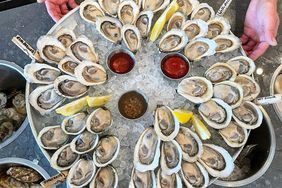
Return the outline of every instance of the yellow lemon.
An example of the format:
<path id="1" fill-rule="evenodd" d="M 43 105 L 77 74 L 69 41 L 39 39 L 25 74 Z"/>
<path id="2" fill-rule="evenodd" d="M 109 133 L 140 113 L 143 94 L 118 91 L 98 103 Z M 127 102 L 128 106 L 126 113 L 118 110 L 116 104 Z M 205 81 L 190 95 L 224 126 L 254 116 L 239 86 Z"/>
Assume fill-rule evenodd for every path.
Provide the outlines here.
<path id="1" fill-rule="evenodd" d="M 82 110 L 87 106 L 87 96 L 86 96 L 71 102 L 63 106 L 56 109 L 56 113 L 59 114 L 60 114 L 64 116 L 70 116 L 76 113 L 81 111 Z"/>
<path id="2" fill-rule="evenodd" d="M 173 113 L 181 124 L 185 124 L 186 123 L 190 120 L 193 115 L 193 112 L 181 109 L 175 109 L 173 112 Z"/>
<path id="3" fill-rule="evenodd" d="M 211 135 L 211 134 L 207 128 L 204 124 L 197 116 L 193 115 L 192 117 L 192 121 L 193 127 L 194 127 L 196 132 L 200 137 L 203 141 L 204 140 L 210 139 Z"/>
<path id="4" fill-rule="evenodd" d="M 89 97 L 88 95 L 87 100 L 87 102 L 89 107 L 96 107 L 105 105 L 111 98 L 111 95 L 104 95 L 106 96 L 101 96 Z"/>

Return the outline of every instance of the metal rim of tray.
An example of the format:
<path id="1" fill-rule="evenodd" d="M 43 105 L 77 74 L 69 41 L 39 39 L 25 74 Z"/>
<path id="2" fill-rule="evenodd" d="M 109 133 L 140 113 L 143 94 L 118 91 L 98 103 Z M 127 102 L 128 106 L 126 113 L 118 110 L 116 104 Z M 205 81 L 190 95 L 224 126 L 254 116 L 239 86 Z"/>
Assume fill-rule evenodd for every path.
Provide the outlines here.
<path id="1" fill-rule="evenodd" d="M 25 119 L 22 123 L 18 130 L 14 132 L 12 136 L 7 139 L 2 143 L 0 145 L 0 149 L 4 148 L 5 147 L 11 143 L 18 138 L 25 129 L 26 128 L 28 124 L 28 120 L 27 115 Z M 5 66 L 10 68 L 16 71 L 25 79 L 24 73 L 22 68 L 16 64 L 15 63 L 4 60 L 0 60 L 0 66 Z"/>
<path id="2" fill-rule="evenodd" d="M 281 71 L 282 73 L 282 65 L 280 65 L 275 71 L 272 77 L 270 85 L 270 95 L 274 95 L 275 94 L 274 87 L 275 82 L 278 75 L 278 73 L 279 75 Z M 277 104 L 273 104 L 273 107 L 276 113 L 280 120 L 281 122 L 282 120 L 282 113 L 281 108 L 280 110 Z"/>

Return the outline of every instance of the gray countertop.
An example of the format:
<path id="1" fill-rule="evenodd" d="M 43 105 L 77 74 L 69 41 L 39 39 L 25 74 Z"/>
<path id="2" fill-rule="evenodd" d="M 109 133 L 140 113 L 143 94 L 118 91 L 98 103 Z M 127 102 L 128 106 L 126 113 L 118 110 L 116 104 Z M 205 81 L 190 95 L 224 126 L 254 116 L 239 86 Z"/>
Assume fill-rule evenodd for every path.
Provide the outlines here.
<path id="1" fill-rule="evenodd" d="M 46 34 L 53 25 L 54 23 L 49 16 L 44 5 L 42 4 L 32 4 L 26 6 L 2 12 L 0 12 L 0 59 L 2 59 L 14 62 L 23 67 L 26 64 L 30 63 L 30 59 L 11 42 L 11 38 L 17 34 L 21 35 L 24 39 L 34 47 L 39 36 Z M 0 158 L 9 157 L 19 157 L 31 160 L 38 160 L 40 165 L 51 175 L 57 173 L 51 167 L 41 152 L 33 136 L 29 127 L 27 127 L 23 133 L 14 142 L 3 149 L 0 150 Z M 281 187 L 282 179 L 282 123 L 276 115 L 271 105 L 264 108 L 270 114 L 275 130 L 277 142 L 276 154 L 273 163 L 265 175 L 255 182 L 245 187 Z M 278 39 L 278 46 L 270 48 L 263 57 L 256 62 L 258 67 L 262 67 L 265 71 L 263 75 L 258 78 L 263 89 L 262 95 L 266 96 L 269 95 L 269 88 L 271 76 L 275 69 L 277 67 L 281 64 L 282 50 L 282 27 L 280 27 Z M 235 32 L 239 33 L 242 29 L 242 23 L 247 5 L 247 1 L 240 1 L 240 6 L 232 5 L 229 16 L 236 19 L 237 23 Z M 280 0 L 278 2 L 280 18 L 282 18 L 282 4 Z M 219 4 L 218 1 L 213 0 L 214 3 Z M 237 16 L 233 17 L 235 13 Z"/>

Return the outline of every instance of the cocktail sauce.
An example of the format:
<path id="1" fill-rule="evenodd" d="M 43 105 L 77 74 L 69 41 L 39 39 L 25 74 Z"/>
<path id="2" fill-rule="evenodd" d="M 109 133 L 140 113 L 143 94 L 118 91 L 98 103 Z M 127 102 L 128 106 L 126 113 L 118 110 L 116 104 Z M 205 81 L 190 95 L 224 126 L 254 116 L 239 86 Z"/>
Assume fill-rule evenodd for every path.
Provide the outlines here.
<path id="1" fill-rule="evenodd" d="M 174 79 L 178 79 L 183 77 L 188 73 L 189 69 L 189 65 L 187 61 L 184 58 L 177 54 L 173 54 L 166 57 L 162 60 L 161 65 L 162 72 L 168 77 Z"/>
<path id="2" fill-rule="evenodd" d="M 130 55 L 126 53 L 121 51 L 122 52 L 119 52 L 110 57 L 109 62 L 109 68 L 114 72 L 118 74 L 124 74 L 129 72 L 133 69 L 134 65 L 134 61 Z"/>

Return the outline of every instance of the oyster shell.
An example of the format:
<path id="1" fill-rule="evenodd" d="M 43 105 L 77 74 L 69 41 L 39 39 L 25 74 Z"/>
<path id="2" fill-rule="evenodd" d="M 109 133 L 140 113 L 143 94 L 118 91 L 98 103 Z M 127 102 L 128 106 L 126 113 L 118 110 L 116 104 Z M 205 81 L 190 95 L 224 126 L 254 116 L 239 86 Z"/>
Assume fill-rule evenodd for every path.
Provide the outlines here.
<path id="1" fill-rule="evenodd" d="M 118 7 L 121 1 L 122 0 L 98 0 L 98 4 L 99 3 L 101 8 L 102 8 L 104 12 L 114 17 L 117 15 Z"/>
<path id="2" fill-rule="evenodd" d="M 99 168 L 99 169 L 94 177 L 94 178 L 91 182 L 89 187 L 92 188 L 107 188 L 105 187 L 113 188 L 117 188 L 118 186 L 118 176 L 117 172 L 115 168 L 111 166 L 107 166 L 105 167 Z"/>
<path id="3" fill-rule="evenodd" d="M 54 89 L 57 94 L 66 98 L 73 99 L 71 98 L 76 98 L 80 97 L 86 93 L 87 93 L 88 89 L 88 87 L 82 84 L 75 78 L 71 76 L 67 75 L 62 75 L 64 76 L 60 76 L 55 80 L 54 85 Z"/>
<path id="4" fill-rule="evenodd" d="M 199 19 L 195 19 L 197 20 L 189 20 L 184 23 L 182 27 L 182 31 L 183 29 L 191 42 L 192 39 L 200 38 L 198 37 L 203 37 L 207 34 L 208 30 L 208 26 L 207 23 Z"/>
<path id="5" fill-rule="evenodd" d="M 42 179 L 42 176 L 36 171 L 30 168 L 21 166 L 12 166 L 14 167 L 10 167 L 7 171 L 6 174 L 11 176 L 13 178 L 21 182 L 28 183 L 33 183 L 37 182 Z"/>
<path id="6" fill-rule="evenodd" d="M 46 64 L 32 63 L 33 64 L 29 64 L 24 67 L 24 74 L 28 82 L 32 83 L 41 84 L 52 84 L 57 77 L 60 76 L 61 73 L 59 69 L 53 67 Z"/>
<path id="7" fill-rule="evenodd" d="M 244 128 L 240 126 L 235 122 L 231 121 L 229 125 L 226 128 L 219 130 L 219 134 L 221 135 L 224 140 L 230 147 L 237 148 L 244 146 L 247 141 L 248 137 L 247 129 Z"/>
<path id="8" fill-rule="evenodd" d="M 217 16 L 207 22 L 208 26 L 208 29 L 207 38 L 212 39 L 218 36 L 219 35 L 225 35 L 230 33 L 231 26 L 230 25 L 228 20 L 223 17 L 219 17 Z"/>
<path id="9" fill-rule="evenodd" d="M 100 34 L 106 39 L 113 43 L 117 43 L 122 40 L 121 35 L 121 30 L 122 26 L 118 19 L 106 16 L 102 17 L 97 18 L 96 25 L 96 27 Z"/>
<path id="10" fill-rule="evenodd" d="M 70 147 L 70 144 L 68 144 L 63 146 L 54 153 L 50 160 L 51 167 L 57 170 L 61 171 L 70 169 L 79 159 L 79 155 L 73 152 Z"/>
<path id="11" fill-rule="evenodd" d="M 198 162 L 192 163 L 184 161 L 183 160 L 181 167 L 181 174 L 180 172 L 183 181 L 186 186 L 186 187 L 191 188 L 197 187 L 198 188 L 203 188 L 208 187 L 209 183 L 209 177 L 208 173 L 204 167 Z"/>
<path id="12" fill-rule="evenodd" d="M 221 129 L 227 127 L 231 121 L 232 117 L 232 108 L 226 103 L 220 99 L 212 99 L 202 104 L 201 104 L 198 109 L 199 112 L 202 117 L 209 126 L 214 128 L 215 129 Z"/>
<path id="13" fill-rule="evenodd" d="M 134 166 L 138 171 L 143 172 L 153 170 L 158 166 L 160 155 L 160 143 L 161 141 L 154 129 L 150 127 L 143 132 L 139 138 L 135 147 L 134 154 Z"/>
<path id="14" fill-rule="evenodd" d="M 96 2 L 92 0 L 85 0 L 80 4 L 80 8 L 79 12 L 82 19 L 90 23 L 95 24 L 96 22 L 97 17 L 101 17 L 105 15 L 103 11 L 98 2 Z"/>
<path id="15" fill-rule="evenodd" d="M 152 11 L 141 11 L 136 20 L 135 25 L 139 30 L 142 37 L 145 38 L 148 36 L 150 31 L 151 31 L 152 21 L 154 14 Z"/>
<path id="16" fill-rule="evenodd" d="M 143 0 L 142 2 L 142 6 L 143 10 L 150 10 L 154 12 L 154 13 L 164 9 L 169 5 L 170 1 L 171 0 L 157 0 L 153 1 L 149 0 Z"/>
<path id="17" fill-rule="evenodd" d="M 9 176 L 4 173 L 4 175 L 3 173 L 0 177 L 0 187 L 3 188 L 29 188 L 29 184 L 27 183 L 22 182 L 15 179 L 10 176 Z"/>
<path id="18" fill-rule="evenodd" d="M 185 46 L 188 42 L 188 38 L 185 32 L 181 30 L 177 29 L 172 29 L 166 33 L 161 39 L 159 43 L 159 48 L 161 52 L 171 52 L 178 51 L 184 48 Z"/>
<path id="19" fill-rule="evenodd" d="M 217 44 L 212 40 L 204 38 L 197 38 L 188 43 L 185 48 L 184 51 L 185 56 L 190 60 L 193 61 L 197 61 L 204 57 L 213 55 L 217 52 L 215 50 L 217 46 Z"/>
<path id="20" fill-rule="evenodd" d="M 177 5 L 178 3 L 179 7 L 178 11 L 182 12 L 183 14 L 187 16 L 191 14 L 194 9 L 199 5 L 199 1 L 197 0 L 177 0 Z"/>
<path id="21" fill-rule="evenodd" d="M 83 187 L 87 185 L 93 178 L 95 174 L 96 170 L 96 168 L 93 161 L 91 160 L 80 159 L 80 160 L 75 163 L 70 170 L 68 176 L 67 175 L 67 180 L 71 187 L 76 188 Z"/>
<path id="22" fill-rule="evenodd" d="M 182 153 L 182 156 L 183 160 L 190 162 L 194 162 L 202 155 L 203 151 L 202 142 L 196 133 L 195 133 L 188 128 L 186 127 L 181 126 L 178 134 L 176 138 L 175 137 L 176 142 L 180 145 Z"/>
<path id="23" fill-rule="evenodd" d="M 7 95 L 5 93 L 1 92 L 0 93 L 0 109 L 4 108 L 6 106 L 7 102 Z"/>
<path id="24" fill-rule="evenodd" d="M 65 28 L 63 28 L 59 30 L 55 35 L 59 41 L 63 44 L 65 48 L 68 48 L 71 44 L 72 43 L 76 40 L 76 37 L 73 31 L 69 29 Z"/>
<path id="25" fill-rule="evenodd" d="M 79 64 L 75 69 L 75 75 L 78 81 L 84 85 L 89 86 L 100 85 L 106 82 L 107 78 L 107 74 L 105 69 L 100 65 L 89 61 L 83 61 L 83 63 Z"/>
<path id="26" fill-rule="evenodd" d="M 211 176 L 216 177 L 224 178 L 229 176 L 232 172 L 234 169 L 234 165 L 233 160 L 229 153 L 223 148 L 222 147 L 210 144 L 203 144 L 204 152 L 201 158 L 200 157 L 200 162 L 206 169 Z"/>
<path id="27" fill-rule="evenodd" d="M 61 71 L 71 76 L 75 76 L 74 73 L 75 68 L 80 64 L 76 62 L 71 58 L 69 57 L 66 57 L 64 58 L 59 62 L 58 67 Z"/>
<path id="28" fill-rule="evenodd" d="M 66 49 L 62 43 L 56 38 L 48 35 L 44 36 L 42 36 L 38 39 L 37 44 L 37 48 L 39 52 L 41 58 L 50 63 L 57 64 L 58 64 L 61 59 L 66 55 Z"/>
<path id="29" fill-rule="evenodd" d="M 179 12 L 175 12 L 171 17 L 168 22 L 167 27 L 167 31 L 171 30 L 172 29 L 181 29 L 184 24 L 186 19 L 183 13 Z"/>
<path id="30" fill-rule="evenodd" d="M 227 60 L 227 64 L 231 66 L 238 74 L 242 74 L 251 75 L 254 73 L 256 67 L 254 61 L 251 59 L 245 56 L 240 56 L 233 58 L 228 61 Z"/>
<path id="31" fill-rule="evenodd" d="M 119 4 L 118 11 L 118 17 L 120 21 L 121 21 L 123 25 L 130 24 L 134 24 L 136 20 L 139 13 L 139 7 L 134 1 L 130 0 L 124 0 Z"/>
<path id="32" fill-rule="evenodd" d="M 81 35 L 70 45 L 66 52 L 68 56 L 78 62 L 82 62 L 82 61 L 86 60 L 94 62 L 98 62 L 98 59 L 99 61 L 98 55 L 95 51 L 93 44 L 86 36 L 82 35 Z"/>
<path id="33" fill-rule="evenodd" d="M 211 99 L 213 95 L 213 86 L 211 82 L 205 78 L 201 77 L 192 77 L 184 79 L 183 79 L 178 86 L 177 92 L 184 97 L 190 101 L 196 104 L 205 102 Z"/>
<path id="34" fill-rule="evenodd" d="M 136 26 L 132 25 L 124 25 L 121 30 L 121 32 L 123 40 L 127 47 L 128 49 L 129 47 L 130 51 L 135 52 L 133 53 L 137 52 L 138 48 L 139 50 L 141 46 L 141 35 L 139 30 Z"/>
<path id="35" fill-rule="evenodd" d="M 258 94 L 259 96 L 261 90 L 259 85 L 258 84 L 252 77 L 245 75 L 238 75 L 235 80 L 235 82 L 242 86 L 243 90 L 244 100 L 249 101 L 251 101 L 258 97 Z"/>
<path id="36" fill-rule="evenodd" d="M 240 42 L 239 38 L 233 35 L 219 35 L 213 39 L 216 43 L 217 45 L 216 52 L 219 53 L 224 53 L 232 51 L 237 49 L 241 46 L 241 42 Z"/>
<path id="37" fill-rule="evenodd" d="M 86 126 L 86 121 L 87 117 L 86 113 L 82 112 L 81 112 L 65 118 L 62 122 L 61 127 L 64 132 L 69 135 L 77 135 L 81 133 L 85 130 Z"/>
<path id="38" fill-rule="evenodd" d="M 213 97 L 216 98 L 222 99 L 222 100 L 233 108 L 235 108 L 239 106 L 242 103 L 243 99 L 243 91 L 242 87 L 238 84 L 234 82 L 229 81 L 225 81 L 217 84 L 216 85 L 215 83 Z"/>
<path id="39" fill-rule="evenodd" d="M 180 148 L 179 144 L 174 140 L 166 142 L 162 142 L 161 147 L 161 158 L 160 160 L 161 168 L 164 174 L 169 175 L 171 175 L 178 172 L 181 168 L 182 154 L 181 146 Z"/>
<path id="40" fill-rule="evenodd" d="M 169 107 L 162 105 L 159 106 L 158 105 L 155 111 L 155 119 L 154 128 L 157 134 L 163 142 L 164 141 L 170 141 L 174 139 L 178 133 L 179 131 L 179 123 L 177 119 L 174 115 L 172 111 Z"/>
<path id="41" fill-rule="evenodd" d="M 248 101 L 245 101 L 238 107 L 234 109 L 233 110 L 233 117 L 236 122 L 242 127 L 248 129 L 253 129 L 257 128 L 262 124 L 263 116 L 263 115 L 259 107 L 253 103 Z"/>
<path id="42" fill-rule="evenodd" d="M 192 13 L 191 15 L 191 19 L 193 20 L 196 19 L 200 19 L 206 22 L 211 19 L 215 16 L 215 12 L 214 12 L 213 8 L 206 3 L 202 3 L 200 4 L 196 7 L 195 8 Z"/>
<path id="43" fill-rule="evenodd" d="M 4 119 L 4 121 L 3 119 L 1 123 L 0 121 L 0 141 L 2 142 L 6 140 L 7 139 L 12 136 L 13 133 L 15 128 L 11 120 L 7 119 Z M 6 118 L 5 115 L 4 117 Z"/>
<path id="44" fill-rule="evenodd" d="M 103 136 L 99 141 L 94 152 L 93 157 L 94 162 L 97 167 L 104 167 L 113 162 L 117 157 L 119 153 L 120 147 L 120 142 L 118 138 L 114 136 Z"/>
<path id="45" fill-rule="evenodd" d="M 160 188 L 182 188 L 182 183 L 181 179 L 178 174 L 178 173 L 173 174 L 169 175 L 167 175 L 160 170 L 158 170 L 157 177 L 157 187 Z"/>
<path id="46" fill-rule="evenodd" d="M 56 125 L 58 126 L 53 126 L 45 127 L 40 131 L 37 137 L 37 140 L 40 146 L 45 149 L 50 150 L 56 150 L 66 144 L 69 139 L 69 136 L 63 132 L 60 125 Z"/>
<path id="47" fill-rule="evenodd" d="M 154 172 L 155 171 L 151 171 L 141 172 L 139 171 L 134 168 L 132 170 L 131 177 L 129 185 L 129 188 L 140 188 L 138 187 L 147 188 L 156 188 L 156 178 Z"/>
<path id="48" fill-rule="evenodd" d="M 213 83 L 217 83 L 230 80 L 230 81 L 234 81 L 237 75 L 236 71 L 230 66 L 228 64 L 224 63 L 216 63 L 210 67 L 205 73 L 205 77 Z"/>
<path id="49" fill-rule="evenodd" d="M 91 113 L 87 119 L 86 124 L 87 130 L 92 133 L 96 134 L 100 134 L 104 132 L 110 128 L 112 126 L 113 120 L 111 112 L 107 108 L 103 107 L 100 107 Z"/>
<path id="50" fill-rule="evenodd" d="M 73 139 L 71 143 L 70 142 L 70 146 L 72 150 L 73 151 L 78 154 L 84 154 L 89 152 L 93 150 L 95 150 L 94 149 L 98 143 L 99 137 L 98 135 L 91 133 L 87 131 L 85 131 Z"/>
<path id="51" fill-rule="evenodd" d="M 61 96 L 56 93 L 54 87 L 53 83 L 52 85 L 42 86 L 37 87 L 37 88 L 30 93 L 29 98 L 29 102 L 42 116 L 51 112 L 61 105 L 64 101 L 65 99 Z"/>
<path id="52" fill-rule="evenodd" d="M 19 92 L 12 100 L 12 103 L 16 111 L 21 114 L 25 115 L 27 112 L 26 113 L 26 108 L 25 95 L 23 93 Z M 0 97 L 0 107 L 1 105 L 1 96 Z M 0 108 L 1 110 L 1 106 Z M 0 94 L 1 95 L 1 92 Z"/>

